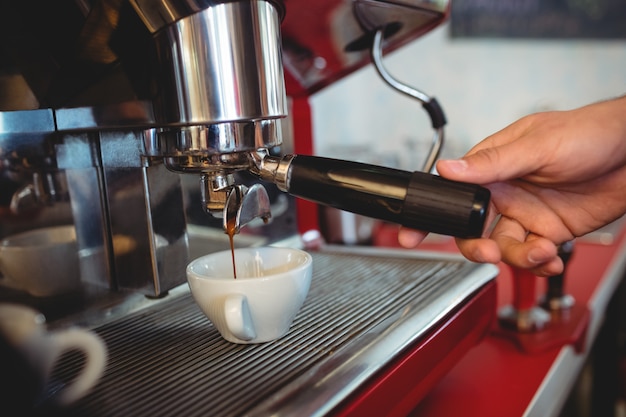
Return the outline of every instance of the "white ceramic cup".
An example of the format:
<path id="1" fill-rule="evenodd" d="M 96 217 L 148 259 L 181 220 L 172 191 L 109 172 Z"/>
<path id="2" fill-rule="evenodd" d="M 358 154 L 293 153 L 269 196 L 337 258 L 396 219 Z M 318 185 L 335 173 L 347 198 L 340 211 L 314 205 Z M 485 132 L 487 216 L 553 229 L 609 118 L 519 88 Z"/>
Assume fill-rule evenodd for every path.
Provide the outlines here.
<path id="1" fill-rule="evenodd" d="M 39 379 L 37 385 L 44 390 L 48 383 L 55 364 L 62 355 L 70 351 L 78 351 L 84 354 L 84 366 L 80 373 L 54 397 L 52 401 L 61 406 L 66 406 L 76 401 L 85 395 L 93 388 L 100 378 L 105 368 L 107 357 L 106 347 L 101 338 L 91 331 L 75 328 L 51 331 L 46 330 L 44 315 L 24 305 L 3 302 L 0 306 L 0 328 L 4 341 L 10 345 L 12 349 L 22 356 Z"/>
<path id="2" fill-rule="evenodd" d="M 71 226 L 59 226 L 33 230 L 7 237 L 0 242 L 0 270 L 4 276 L 0 280 L 0 284 L 16 289 L 25 291 L 37 297 L 44 297 L 53 296 L 77 290 L 80 286 L 80 272 L 75 227 Z"/>
<path id="3" fill-rule="evenodd" d="M 215 253 L 203 256 L 191 262 L 187 268 L 187 277 L 194 300 L 220 333 L 224 339 L 234 343 L 259 343 L 278 339 L 287 333 L 295 317 L 304 303 L 310 286 L 312 271 L 312 258 L 310 254 L 299 249 L 274 247 L 236 248 L 235 255 L 237 278 L 233 277 L 232 259 L 230 250 Z"/>

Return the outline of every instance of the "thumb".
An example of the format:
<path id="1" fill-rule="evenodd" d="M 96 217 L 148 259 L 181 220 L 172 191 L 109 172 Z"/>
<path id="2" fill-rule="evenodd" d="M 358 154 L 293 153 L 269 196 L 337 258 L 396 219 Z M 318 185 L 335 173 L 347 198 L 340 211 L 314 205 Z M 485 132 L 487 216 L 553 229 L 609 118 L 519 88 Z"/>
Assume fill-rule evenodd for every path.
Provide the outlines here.
<path id="1" fill-rule="evenodd" d="M 486 184 L 495 182 L 508 180 L 521 177 L 532 170 L 530 159 L 522 157 L 524 154 L 515 150 L 515 147 L 511 144 L 499 147 L 482 149 L 474 153 L 467 155 L 460 159 L 452 160 L 439 160 L 436 166 L 438 171 L 441 176 L 449 179 L 454 180 L 478 184 Z"/>

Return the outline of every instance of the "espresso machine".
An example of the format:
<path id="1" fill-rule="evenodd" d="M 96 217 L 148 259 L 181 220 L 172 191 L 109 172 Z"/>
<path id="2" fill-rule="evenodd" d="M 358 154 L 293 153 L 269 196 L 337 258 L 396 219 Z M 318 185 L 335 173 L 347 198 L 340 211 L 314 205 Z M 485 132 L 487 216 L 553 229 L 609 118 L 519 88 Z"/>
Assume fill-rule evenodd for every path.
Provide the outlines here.
<path id="1" fill-rule="evenodd" d="M 75 228 L 82 284 L 101 294 L 131 293 L 162 299 L 185 283 L 185 267 L 194 251 L 190 229 L 199 223 L 214 229 L 243 234 L 252 227 L 266 245 L 300 234 L 309 214 L 298 205 L 301 199 L 430 232 L 467 238 L 482 235 L 490 197 L 488 190 L 476 185 L 449 181 L 430 173 L 443 142 L 444 113 L 437 100 L 394 79 L 383 67 L 383 53 L 394 50 L 442 23 L 450 12 L 448 0 L 328 0 L 312 2 L 293 0 L 246 0 L 224 1 L 188 0 L 31 0 L 2 3 L 0 50 L 0 179 L 3 183 L 1 237 L 49 224 L 71 223 Z M 432 150 L 423 167 L 413 172 L 306 154 L 311 138 L 306 129 L 306 98 L 347 74 L 372 63 L 389 86 L 417 100 L 431 119 L 434 133 Z M 495 296 L 494 288 L 485 288 L 495 273 L 455 258 L 451 269 L 437 256 L 420 270 L 423 277 L 450 273 L 466 297 L 480 293 L 478 304 L 489 306 Z M 433 315 L 440 318 L 454 311 L 458 293 L 438 302 L 444 309 Z M 478 320 L 471 341 L 482 334 L 492 315 L 488 306 Z M 452 363 L 462 352 L 454 350 L 446 362 Z M 299 390 L 284 393 L 286 399 L 303 394 Z M 340 377 L 332 386 L 346 386 Z M 200 253 L 211 250 L 204 242 Z M 466 286 L 467 276 L 477 278 Z M 406 326 L 395 330 L 406 335 Z M 328 261 L 323 254 L 318 266 Z"/>
<path id="2" fill-rule="evenodd" d="M 13 214 L 68 199 L 78 240 L 82 275 L 91 283 L 113 289 L 131 289 L 157 296 L 184 282 L 184 267 L 187 261 L 187 229 L 180 174 L 195 174 L 201 196 L 199 204 L 209 216 L 235 221 L 235 233 L 255 218 L 271 219 L 271 209 L 267 189 L 258 181 L 245 185 L 238 174 L 259 178 L 285 192 L 330 206 L 424 230 L 463 237 L 478 237 L 483 229 L 489 198 L 488 190 L 473 185 L 450 182 L 428 173 L 442 143 L 439 137 L 423 172 L 408 172 L 305 155 L 285 154 L 282 133 L 289 128 L 289 105 L 282 62 L 308 95 L 328 82 L 329 76 L 307 66 L 307 50 L 285 25 L 286 41 L 281 42 L 281 25 L 290 2 L 260 1 L 112 1 L 76 2 L 6 4 L 3 44 L 9 70 L 24 80 L 24 90 L 3 98 L 1 154 L 7 186 L 3 192 Z M 324 69 L 336 77 L 356 68 L 371 49 L 374 62 L 381 61 L 384 38 L 415 36 L 439 22 L 446 12 L 447 2 L 438 1 L 396 6 L 384 1 L 346 2 L 335 12 L 346 26 L 342 31 L 346 61 L 329 62 Z M 439 133 L 446 120 L 436 100 L 394 87 L 421 100 Z M 55 39 L 45 39 L 59 32 L 58 25 L 67 25 Z"/>

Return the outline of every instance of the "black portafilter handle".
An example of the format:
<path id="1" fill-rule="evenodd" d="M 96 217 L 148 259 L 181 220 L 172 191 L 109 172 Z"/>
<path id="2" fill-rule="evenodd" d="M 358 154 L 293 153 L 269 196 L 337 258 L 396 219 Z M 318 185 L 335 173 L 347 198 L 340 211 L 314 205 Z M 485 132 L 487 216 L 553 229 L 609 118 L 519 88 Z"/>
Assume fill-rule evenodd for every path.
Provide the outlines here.
<path id="1" fill-rule="evenodd" d="M 264 162 L 268 172 L 261 170 L 260 177 L 278 184 L 279 189 L 301 198 L 346 211 L 399 224 L 408 228 L 463 238 L 479 238 L 484 230 L 491 191 L 478 185 L 453 181 L 434 175 L 422 172 L 412 172 L 355 162 L 314 156 L 296 155 L 286 155 L 280 159 L 266 157 Z"/>

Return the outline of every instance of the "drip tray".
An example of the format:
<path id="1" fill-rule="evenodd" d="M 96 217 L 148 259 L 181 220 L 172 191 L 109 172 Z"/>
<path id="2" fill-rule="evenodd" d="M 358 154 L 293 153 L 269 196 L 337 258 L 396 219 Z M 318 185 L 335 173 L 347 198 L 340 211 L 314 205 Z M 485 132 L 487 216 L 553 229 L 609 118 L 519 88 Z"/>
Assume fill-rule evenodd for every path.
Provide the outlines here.
<path id="1" fill-rule="evenodd" d="M 313 277 L 309 294 L 289 333 L 278 341 L 254 345 L 239 345 L 226 342 L 199 309 L 187 291 L 95 328 L 109 348 L 109 361 L 105 373 L 93 392 L 66 411 L 68 415 L 111 416 L 154 416 L 325 415 L 404 350 L 419 341 L 422 336 L 495 277 L 497 269 L 490 265 L 476 265 L 450 255 L 425 256 L 415 251 L 333 248 L 327 251 L 313 252 Z M 67 355 L 56 368 L 54 378 L 58 381 L 69 380 L 81 363 L 80 355 Z"/>

